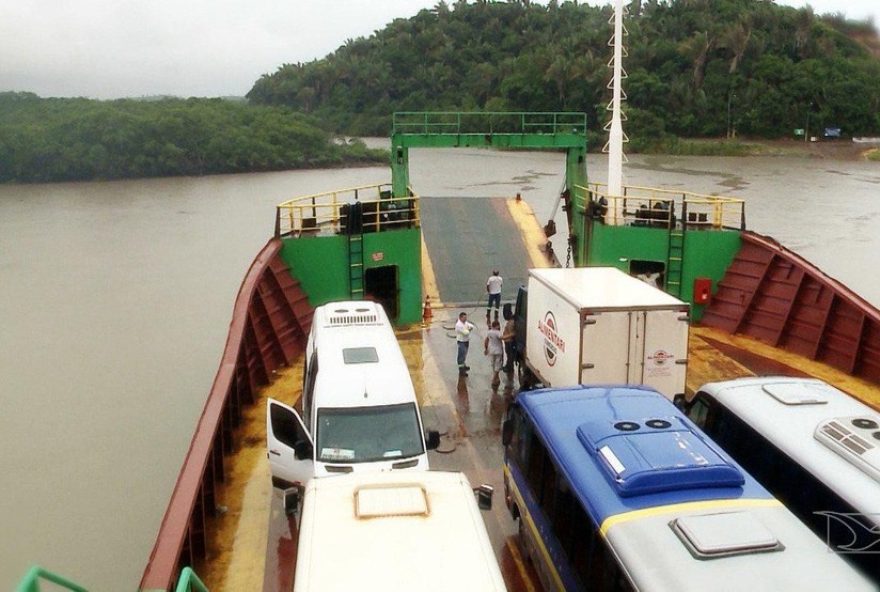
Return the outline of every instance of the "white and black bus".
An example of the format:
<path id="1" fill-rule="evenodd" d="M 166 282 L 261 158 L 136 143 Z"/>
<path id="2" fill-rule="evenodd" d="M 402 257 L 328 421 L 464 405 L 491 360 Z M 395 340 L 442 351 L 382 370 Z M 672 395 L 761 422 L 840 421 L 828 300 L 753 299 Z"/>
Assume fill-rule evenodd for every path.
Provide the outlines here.
<path id="1" fill-rule="evenodd" d="M 880 584 L 880 414 L 847 394 L 817 379 L 781 377 L 758 377 L 711 383 L 700 388 L 687 407 L 689 417 L 701 427 L 728 453 L 829 544 L 830 549 L 844 555 Z"/>

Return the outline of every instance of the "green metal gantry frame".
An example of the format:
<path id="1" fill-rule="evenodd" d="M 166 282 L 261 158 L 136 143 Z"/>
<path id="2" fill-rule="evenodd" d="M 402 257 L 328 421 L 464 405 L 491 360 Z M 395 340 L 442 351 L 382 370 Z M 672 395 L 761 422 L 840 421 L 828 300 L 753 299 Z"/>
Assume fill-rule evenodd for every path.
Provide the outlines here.
<path id="1" fill-rule="evenodd" d="M 586 129 L 586 114 L 582 112 L 396 112 L 393 116 L 391 159 L 393 197 L 404 197 L 408 195 L 409 187 L 408 152 L 410 148 L 427 147 L 492 147 L 504 149 L 549 149 L 566 151 L 566 187 L 573 196 L 575 186 L 587 186 L 586 161 L 587 144 Z"/>

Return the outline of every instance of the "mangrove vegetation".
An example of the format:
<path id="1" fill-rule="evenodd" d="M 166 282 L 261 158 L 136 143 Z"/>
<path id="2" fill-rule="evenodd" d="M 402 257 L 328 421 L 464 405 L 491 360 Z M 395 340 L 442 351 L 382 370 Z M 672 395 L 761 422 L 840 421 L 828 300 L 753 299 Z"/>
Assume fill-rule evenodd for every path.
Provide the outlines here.
<path id="1" fill-rule="evenodd" d="M 387 162 L 387 151 L 368 150 L 362 142 L 339 140 L 320 126 L 316 118 L 282 106 L 256 106 L 219 99 L 164 99 L 152 101 L 130 100 L 100 101 L 85 99 L 43 99 L 31 93 L 0 93 L 0 182 L 13 181 L 39 182 L 249 172 L 346 165 L 370 162 Z"/>

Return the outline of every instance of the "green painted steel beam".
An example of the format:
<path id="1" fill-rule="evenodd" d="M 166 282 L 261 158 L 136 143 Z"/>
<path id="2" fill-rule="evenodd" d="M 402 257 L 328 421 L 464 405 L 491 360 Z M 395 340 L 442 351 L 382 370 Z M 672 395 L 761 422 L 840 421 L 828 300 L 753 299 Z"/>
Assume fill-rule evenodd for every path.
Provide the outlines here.
<path id="1" fill-rule="evenodd" d="M 87 589 L 61 576 L 39 566 L 32 566 L 18 586 L 15 592 L 41 592 L 40 580 L 44 580 L 66 590 L 73 592 L 88 592 Z"/>
<path id="2" fill-rule="evenodd" d="M 422 147 L 433 148 L 490 147 L 505 149 L 537 149 L 566 150 L 566 187 L 572 192 L 575 185 L 585 185 L 587 180 L 585 159 L 587 150 L 586 114 L 582 112 L 398 112 L 393 114 L 393 124 L 391 152 L 392 188 L 394 197 L 405 197 L 409 190 L 409 149 Z"/>
<path id="3" fill-rule="evenodd" d="M 586 146 L 586 139 L 584 135 L 573 133 L 551 133 L 545 134 L 523 133 L 435 133 L 431 134 L 417 133 L 397 133 L 392 136 L 392 145 L 396 147 L 412 148 L 419 147 L 439 148 L 454 147 L 484 147 L 538 149 L 569 148 L 579 148 Z"/>
<path id="4" fill-rule="evenodd" d="M 209 592 L 208 588 L 202 581 L 191 567 L 187 566 L 181 572 L 175 592 Z"/>

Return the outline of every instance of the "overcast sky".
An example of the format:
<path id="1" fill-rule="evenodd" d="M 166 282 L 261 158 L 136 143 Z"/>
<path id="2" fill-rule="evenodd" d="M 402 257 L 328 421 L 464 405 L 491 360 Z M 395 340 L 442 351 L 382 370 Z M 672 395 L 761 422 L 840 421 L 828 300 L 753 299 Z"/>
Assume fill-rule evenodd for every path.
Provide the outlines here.
<path id="1" fill-rule="evenodd" d="M 438 3 L 432 0 L 0 0 L 0 91 L 32 91 L 41 96 L 82 96 L 101 99 L 147 95 L 208 96 L 244 95 L 262 74 L 274 72 L 282 63 L 304 62 L 327 55 L 349 38 L 370 35 L 395 18 L 407 18 Z M 791 6 L 812 5 L 816 13 L 841 12 L 851 19 L 877 18 L 879 0 L 779 0 Z"/>

